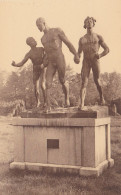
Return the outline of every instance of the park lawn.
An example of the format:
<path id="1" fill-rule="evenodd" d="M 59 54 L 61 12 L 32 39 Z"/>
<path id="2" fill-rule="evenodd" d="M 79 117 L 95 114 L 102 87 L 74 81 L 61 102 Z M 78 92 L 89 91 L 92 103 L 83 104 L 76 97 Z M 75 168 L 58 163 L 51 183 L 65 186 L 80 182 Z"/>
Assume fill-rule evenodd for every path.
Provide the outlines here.
<path id="1" fill-rule="evenodd" d="M 121 194 L 121 117 L 113 117 L 112 120 L 111 135 L 112 157 L 115 161 L 115 165 L 111 168 L 106 170 L 101 176 L 97 178 L 93 177 L 84 177 L 73 175 L 62 174 L 60 175 L 54 174 L 50 174 L 42 173 L 42 174 L 34 172 L 22 171 L 9 170 L 9 163 L 1 163 L 0 166 L 0 195 L 28 195 L 51 194 L 67 194 L 94 195 L 92 194 L 99 195 L 114 195 Z M 6 136 L 8 136 L 7 133 Z M 10 140 L 9 143 L 10 145 Z"/>

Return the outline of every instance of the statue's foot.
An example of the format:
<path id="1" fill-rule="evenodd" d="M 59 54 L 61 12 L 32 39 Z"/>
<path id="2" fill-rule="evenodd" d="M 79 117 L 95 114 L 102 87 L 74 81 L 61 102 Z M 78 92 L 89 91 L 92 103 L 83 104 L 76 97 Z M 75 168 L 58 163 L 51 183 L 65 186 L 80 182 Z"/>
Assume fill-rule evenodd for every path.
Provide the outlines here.
<path id="1" fill-rule="evenodd" d="M 43 112 L 46 113 L 50 113 L 51 111 L 51 107 L 47 106 L 46 105 Z"/>
<path id="2" fill-rule="evenodd" d="M 64 108 L 69 108 L 71 106 L 66 104 L 65 104 Z"/>
<path id="3" fill-rule="evenodd" d="M 103 106 L 106 104 L 106 103 L 103 97 L 100 101 L 100 105 Z"/>
<path id="4" fill-rule="evenodd" d="M 67 101 L 66 102 L 64 107 L 66 108 L 70 107 L 70 101 L 69 100 Z"/>
<path id="5" fill-rule="evenodd" d="M 43 104 L 42 105 L 39 101 L 36 106 L 38 108 L 42 106 Z"/>
<path id="6" fill-rule="evenodd" d="M 84 105 L 79 105 L 78 109 L 79 111 L 84 110 Z"/>
<path id="7" fill-rule="evenodd" d="M 36 107 L 36 109 L 40 111 L 43 110 L 44 110 L 44 104 L 38 104 Z"/>

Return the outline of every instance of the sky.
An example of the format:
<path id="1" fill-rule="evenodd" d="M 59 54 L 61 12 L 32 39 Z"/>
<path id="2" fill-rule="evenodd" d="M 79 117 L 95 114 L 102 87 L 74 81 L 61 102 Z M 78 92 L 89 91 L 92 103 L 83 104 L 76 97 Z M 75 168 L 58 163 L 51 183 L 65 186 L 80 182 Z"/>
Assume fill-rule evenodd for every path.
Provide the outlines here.
<path id="1" fill-rule="evenodd" d="M 110 49 L 110 53 L 105 57 L 100 59 L 101 72 L 111 72 L 115 71 L 121 73 L 121 0 L 0 0 L 0 43 L 1 47 L 0 56 L 0 71 L 12 72 L 13 71 L 18 71 L 21 69 L 11 66 L 11 62 L 14 60 L 16 62 L 20 62 L 28 51 L 29 51 L 29 47 L 26 43 L 26 38 L 31 36 L 35 38 L 39 46 L 41 46 L 41 38 L 43 35 L 36 26 L 36 19 L 40 17 L 44 17 L 49 27 L 59 27 L 63 30 L 70 41 L 78 51 L 78 42 L 81 37 L 86 34 L 86 30 L 83 27 L 84 19 L 88 16 L 96 18 L 96 23 L 94 28 L 94 32 L 103 36 L 104 40 Z M 82 57 L 79 65 L 73 63 L 73 55 L 63 43 L 63 50 L 65 57 L 67 65 L 70 64 L 74 71 L 80 73 L 82 65 Z M 30 62 L 29 60 L 25 66 L 27 66 Z M 102 49 L 98 52 L 101 53 Z"/>

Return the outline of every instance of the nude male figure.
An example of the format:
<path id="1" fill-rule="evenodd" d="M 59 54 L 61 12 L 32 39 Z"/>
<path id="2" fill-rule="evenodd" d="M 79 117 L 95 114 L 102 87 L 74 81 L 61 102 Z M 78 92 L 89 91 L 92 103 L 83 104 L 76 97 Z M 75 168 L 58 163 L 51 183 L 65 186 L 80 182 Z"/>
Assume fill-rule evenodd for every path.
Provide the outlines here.
<path id="1" fill-rule="evenodd" d="M 44 102 L 45 104 L 45 76 L 47 63 L 45 61 L 46 56 L 44 50 L 44 48 L 42 47 L 36 47 L 37 45 L 37 43 L 33 37 L 28 37 L 26 40 L 27 45 L 29 45 L 31 49 L 30 50 L 25 56 L 23 60 L 21 62 L 17 63 L 16 64 L 14 60 L 12 63 L 12 65 L 18 67 L 20 67 L 24 65 L 28 60 L 29 58 L 32 61 L 33 65 L 33 77 L 34 91 L 37 104 L 37 106 L 38 108 L 41 104 L 39 96 L 40 96 L 39 87 L 39 85 L 41 85 L 42 93 L 43 91 Z"/>
<path id="2" fill-rule="evenodd" d="M 97 87 L 98 93 L 99 91 L 100 100 L 100 104 L 103 105 L 105 104 L 105 100 L 104 99 L 100 82 L 99 78 L 100 76 L 100 66 L 99 59 L 109 53 L 109 49 L 105 42 L 104 41 L 103 37 L 93 32 L 93 28 L 95 24 L 96 20 L 92 17 L 87 17 L 84 22 L 84 28 L 87 29 L 87 33 L 82 37 L 80 38 L 79 42 L 78 53 L 80 58 L 82 51 L 83 53 L 83 61 L 82 68 L 81 72 L 82 84 L 80 92 L 80 102 L 79 109 L 82 110 L 83 110 L 84 106 L 84 102 L 86 93 L 86 89 L 88 82 L 90 71 L 92 69 L 94 80 L 95 83 Z M 103 52 L 99 54 L 99 50 L 100 46 L 103 48 Z"/>
<path id="3" fill-rule="evenodd" d="M 74 56 L 74 61 L 77 63 L 79 63 L 79 58 L 77 53 L 74 47 L 70 42 L 62 30 L 58 28 L 49 28 L 46 23 L 44 18 L 39 18 L 36 20 L 36 24 L 40 32 L 44 32 L 44 34 L 41 40 L 42 43 L 44 47 L 45 51 L 47 55 L 48 61 L 49 61 L 46 74 L 46 86 L 47 94 L 46 92 L 47 104 L 47 111 L 51 110 L 50 109 L 50 99 L 49 95 L 50 93 L 50 89 L 52 85 L 53 78 L 56 72 L 57 71 L 58 71 L 58 75 L 60 82 L 62 86 L 63 91 L 65 95 L 65 106 L 70 106 L 69 97 L 69 88 L 68 84 L 65 80 L 65 69 L 66 63 L 65 65 L 65 60 L 64 56 L 62 52 L 62 42 L 64 42 Z"/>

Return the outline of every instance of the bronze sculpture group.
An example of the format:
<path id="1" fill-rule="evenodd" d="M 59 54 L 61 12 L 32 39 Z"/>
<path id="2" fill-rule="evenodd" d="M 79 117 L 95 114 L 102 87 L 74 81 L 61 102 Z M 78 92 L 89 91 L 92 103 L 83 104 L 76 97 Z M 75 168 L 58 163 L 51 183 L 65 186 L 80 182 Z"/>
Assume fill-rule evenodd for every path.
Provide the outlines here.
<path id="1" fill-rule="evenodd" d="M 70 106 L 69 97 L 69 86 L 65 79 L 65 59 L 62 50 L 62 42 L 64 42 L 74 56 L 74 63 L 79 64 L 82 51 L 83 53 L 83 60 L 81 74 L 82 84 L 80 92 L 80 99 L 79 110 L 84 110 L 84 104 L 86 92 L 86 87 L 87 87 L 90 70 L 92 69 L 95 84 L 99 93 L 100 99 L 100 105 L 104 105 L 105 103 L 100 82 L 100 70 L 99 59 L 104 56 L 109 52 L 109 48 L 104 41 L 103 37 L 93 32 L 93 28 L 95 24 L 96 20 L 92 17 L 87 17 L 84 22 L 84 28 L 87 29 L 87 33 L 79 39 L 78 53 L 72 44 L 68 39 L 63 31 L 59 28 L 49 28 L 44 18 L 39 18 L 36 20 L 36 24 L 39 30 L 44 33 L 44 34 L 41 40 L 43 47 L 36 47 L 37 43 L 32 37 L 27 38 L 26 43 L 31 47 L 30 51 L 26 54 L 24 58 L 21 62 L 16 64 L 13 60 L 12 65 L 19 67 L 25 64 L 28 59 L 31 59 L 33 66 L 33 82 L 35 91 L 35 95 L 37 103 L 37 107 L 39 107 L 41 103 L 39 97 L 39 78 L 40 80 L 40 84 L 43 92 L 44 102 L 44 111 L 48 113 L 51 109 L 50 100 L 50 92 L 54 75 L 55 75 L 56 71 L 58 72 L 58 76 L 65 96 L 65 106 L 68 107 Z M 99 50 L 100 46 L 103 48 L 103 52 L 99 54 Z"/>

